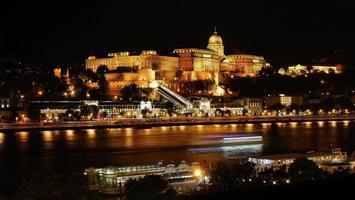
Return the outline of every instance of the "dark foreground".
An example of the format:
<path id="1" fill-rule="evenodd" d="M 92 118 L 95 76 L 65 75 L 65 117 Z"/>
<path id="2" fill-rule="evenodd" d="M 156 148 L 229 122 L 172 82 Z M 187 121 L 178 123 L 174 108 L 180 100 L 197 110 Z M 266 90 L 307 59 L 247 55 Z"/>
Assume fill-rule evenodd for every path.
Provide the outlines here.
<path id="1" fill-rule="evenodd" d="M 248 200 L 251 199 L 300 199 L 304 198 L 311 199 L 339 199 L 340 197 L 352 199 L 353 193 L 353 188 L 355 184 L 355 175 L 335 175 L 317 182 L 305 182 L 294 184 L 259 186 L 252 186 L 241 188 L 237 190 L 229 192 L 213 192 L 213 187 L 203 192 L 197 192 L 194 194 L 165 199 L 168 200 L 211 200 L 234 199 Z M 0 199 L 49 199 L 53 200 L 60 199 L 70 199 L 77 200 L 81 199 L 90 200 L 118 200 L 119 196 L 110 196 L 88 191 L 85 186 L 85 179 L 80 175 L 75 173 L 68 176 L 60 175 L 41 175 L 27 180 L 18 188 L 16 192 L 8 196 L 0 196 Z"/>
<path id="2" fill-rule="evenodd" d="M 303 199 L 338 199 L 343 198 L 348 199 L 352 199 L 354 194 L 355 176 L 353 175 L 349 175 L 347 176 L 336 176 L 317 182 L 313 182 L 293 184 L 285 185 L 269 186 L 253 188 L 246 188 L 231 192 L 207 192 L 203 194 L 196 194 L 179 198 L 182 200 L 207 200 L 238 199 L 242 200 L 259 199 Z"/>

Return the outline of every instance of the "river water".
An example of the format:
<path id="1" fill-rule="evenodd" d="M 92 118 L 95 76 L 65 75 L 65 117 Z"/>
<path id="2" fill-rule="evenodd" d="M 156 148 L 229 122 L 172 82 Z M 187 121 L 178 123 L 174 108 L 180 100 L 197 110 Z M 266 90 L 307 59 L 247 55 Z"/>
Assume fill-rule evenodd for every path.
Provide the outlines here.
<path id="1" fill-rule="evenodd" d="M 318 122 L 300 122 L 278 123 L 212 125 L 177 126 L 155 127 L 149 129 L 119 128 L 101 129 L 71 130 L 32 131 L 7 133 L 0 133 L 0 177 L 7 179 L 14 177 L 21 178 L 37 172 L 60 172 L 77 171 L 90 166 L 97 167 L 113 166 L 117 165 L 150 164 L 160 160 L 166 162 L 186 160 L 190 162 L 194 161 L 207 162 L 227 161 L 252 155 L 305 152 L 310 150 L 319 151 L 326 151 L 332 143 L 351 154 L 355 149 L 355 121 L 332 121 L 326 122 L 320 121 Z M 262 142 L 249 144 L 224 144 L 219 138 L 231 135 L 242 134 L 250 136 L 259 135 L 263 137 Z"/>

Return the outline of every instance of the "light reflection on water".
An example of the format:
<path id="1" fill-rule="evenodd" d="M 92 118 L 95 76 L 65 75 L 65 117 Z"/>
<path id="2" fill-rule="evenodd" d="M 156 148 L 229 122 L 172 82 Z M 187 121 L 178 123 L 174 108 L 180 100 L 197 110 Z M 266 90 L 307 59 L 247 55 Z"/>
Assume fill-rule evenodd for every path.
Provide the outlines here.
<path id="1" fill-rule="evenodd" d="M 17 134 L 20 141 L 20 142 L 24 143 L 28 141 L 28 138 L 29 132 L 25 131 L 20 131 L 22 132 L 18 132 Z"/>
<path id="2" fill-rule="evenodd" d="M 262 151 L 262 144 L 245 144 L 243 145 L 228 146 L 214 147 L 192 148 L 188 149 L 189 152 L 198 154 L 211 153 L 222 153 L 226 158 L 230 158 L 238 156 L 252 155 L 256 155 L 261 153 Z"/>
<path id="3" fill-rule="evenodd" d="M 344 120 L 343 123 L 344 127 L 348 127 L 350 123 L 350 121 L 346 120 Z"/>
<path id="4" fill-rule="evenodd" d="M 87 134 L 87 137 L 90 138 L 95 138 L 96 136 L 96 130 L 94 129 L 88 129 L 86 130 Z"/>
<path id="5" fill-rule="evenodd" d="M 5 135 L 4 137 L 4 133 L 0 132 L 0 145 L 2 145 L 4 141 Z"/>
<path id="6" fill-rule="evenodd" d="M 55 134 L 51 131 L 44 131 L 42 132 L 43 136 L 43 140 L 45 141 L 49 141 L 53 140 L 53 134 Z"/>
<path id="7" fill-rule="evenodd" d="M 325 122 L 323 121 L 318 121 L 317 123 L 320 128 L 324 127 Z"/>
<path id="8" fill-rule="evenodd" d="M 65 136 L 68 141 L 73 141 L 75 138 L 74 130 L 65 130 Z"/>
<path id="9" fill-rule="evenodd" d="M 232 158 L 236 156 L 247 154 L 265 154 L 305 152 L 311 150 L 325 150 L 332 144 L 345 148 L 350 153 L 355 150 L 355 130 L 354 121 L 346 121 L 314 122 L 307 122 L 243 124 L 209 125 L 190 126 L 156 127 L 143 129 L 139 128 L 120 128 L 79 130 L 25 131 L 15 133 L 0 133 L 0 156 L 7 155 L 13 160 L 3 163 L 19 166 L 19 170 L 25 171 L 29 170 L 61 168 L 80 168 L 90 166 L 100 166 L 154 162 L 158 160 L 169 160 L 179 161 L 183 159 L 188 161 L 211 160 L 218 161 Z M 223 146 L 212 139 L 205 139 L 214 136 L 228 136 L 237 134 L 250 135 L 263 135 L 263 142 L 258 146 Z"/>
<path id="10" fill-rule="evenodd" d="M 304 123 L 306 128 L 310 128 L 312 126 L 312 122 L 302 122 Z"/>
<path id="11" fill-rule="evenodd" d="M 331 127 L 335 128 L 336 127 L 338 122 L 336 121 L 330 121 L 327 123 L 330 123 Z"/>

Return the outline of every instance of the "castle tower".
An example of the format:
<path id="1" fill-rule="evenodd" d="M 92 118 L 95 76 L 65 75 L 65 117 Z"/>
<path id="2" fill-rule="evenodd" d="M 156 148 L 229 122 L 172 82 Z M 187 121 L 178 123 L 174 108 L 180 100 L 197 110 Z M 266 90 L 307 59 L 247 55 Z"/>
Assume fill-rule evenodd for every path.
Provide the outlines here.
<path id="1" fill-rule="evenodd" d="M 224 48 L 222 39 L 220 35 L 218 35 L 216 28 L 215 26 L 215 30 L 212 36 L 210 36 L 207 48 L 216 52 L 218 55 L 223 56 L 224 56 Z"/>

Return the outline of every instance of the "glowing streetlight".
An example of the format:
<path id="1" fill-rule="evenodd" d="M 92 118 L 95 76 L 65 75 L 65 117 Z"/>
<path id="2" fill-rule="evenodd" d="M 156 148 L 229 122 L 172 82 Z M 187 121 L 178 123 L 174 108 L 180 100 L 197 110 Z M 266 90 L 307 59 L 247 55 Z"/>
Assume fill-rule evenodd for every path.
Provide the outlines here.
<path id="1" fill-rule="evenodd" d="M 196 169 L 196 171 L 195 169 L 193 173 L 195 177 L 201 177 L 202 175 L 202 171 L 200 169 Z"/>
<path id="2" fill-rule="evenodd" d="M 41 95 L 44 93 L 42 91 L 38 91 L 38 95 L 42 96 Z"/>

